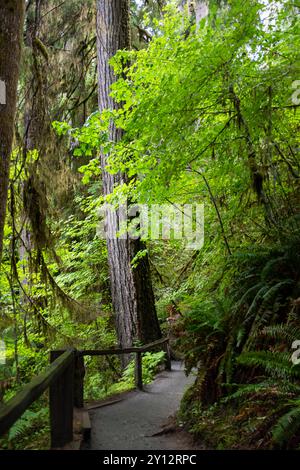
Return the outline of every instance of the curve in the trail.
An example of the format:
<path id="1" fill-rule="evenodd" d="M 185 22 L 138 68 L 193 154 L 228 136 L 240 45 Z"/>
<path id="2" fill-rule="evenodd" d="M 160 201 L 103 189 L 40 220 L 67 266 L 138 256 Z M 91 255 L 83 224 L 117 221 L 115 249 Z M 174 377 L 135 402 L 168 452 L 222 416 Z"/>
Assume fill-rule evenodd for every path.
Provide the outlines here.
<path id="1" fill-rule="evenodd" d="M 145 387 L 145 391 L 134 391 L 127 395 L 125 399 L 111 405 L 91 410 L 90 415 L 92 426 L 90 448 L 96 450 L 177 450 L 185 448 L 179 433 L 160 433 L 162 428 L 177 411 L 182 397 L 187 387 L 195 381 L 193 376 L 186 377 L 183 366 L 180 362 L 172 362 L 172 371 L 164 371 L 157 376 L 153 383 Z"/>

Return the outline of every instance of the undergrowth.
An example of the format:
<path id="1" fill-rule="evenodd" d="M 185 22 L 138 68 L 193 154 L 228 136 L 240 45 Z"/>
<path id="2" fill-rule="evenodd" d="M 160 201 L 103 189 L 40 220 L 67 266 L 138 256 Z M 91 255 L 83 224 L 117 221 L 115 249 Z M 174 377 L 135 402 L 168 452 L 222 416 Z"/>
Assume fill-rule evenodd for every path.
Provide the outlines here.
<path id="1" fill-rule="evenodd" d="M 214 448 L 277 448 L 292 449 L 300 447 L 300 366 L 292 363 L 292 343 L 300 338 L 299 316 L 300 312 L 300 238 L 297 232 L 275 245 L 265 246 L 258 251 L 253 249 L 236 254 L 226 261 L 226 270 L 231 273 L 225 284 L 221 282 L 212 290 L 210 284 L 197 298 L 185 303 L 186 313 L 181 322 L 185 332 L 178 342 L 185 355 L 187 368 L 198 367 L 198 376 L 195 384 L 185 395 L 181 410 L 181 418 L 189 425 L 191 432 Z"/>

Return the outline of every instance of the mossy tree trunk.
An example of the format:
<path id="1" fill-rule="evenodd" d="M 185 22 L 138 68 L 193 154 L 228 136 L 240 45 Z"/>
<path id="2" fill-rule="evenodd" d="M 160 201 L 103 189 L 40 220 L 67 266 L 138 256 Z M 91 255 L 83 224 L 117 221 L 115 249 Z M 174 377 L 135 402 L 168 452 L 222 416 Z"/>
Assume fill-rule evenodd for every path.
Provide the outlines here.
<path id="1" fill-rule="evenodd" d="M 5 83 L 6 89 L 6 100 L 5 104 L 0 104 L 0 203 L 0 262 L 2 255 L 4 226 L 5 220 L 9 178 L 10 157 L 12 148 L 14 129 L 14 124 L 17 96 L 17 90 L 21 52 L 21 36 L 23 29 L 25 2 L 22 0 L 0 0 L 0 79 Z"/>

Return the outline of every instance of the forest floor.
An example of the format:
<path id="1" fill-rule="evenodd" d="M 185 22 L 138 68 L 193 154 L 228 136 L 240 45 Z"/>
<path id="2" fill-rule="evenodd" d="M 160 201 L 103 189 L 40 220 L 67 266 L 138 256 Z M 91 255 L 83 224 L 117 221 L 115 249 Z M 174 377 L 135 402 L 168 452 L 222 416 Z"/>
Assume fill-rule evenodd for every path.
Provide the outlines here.
<path id="1" fill-rule="evenodd" d="M 191 436 L 177 425 L 174 417 L 179 408 L 181 399 L 185 391 L 194 381 L 193 375 L 186 377 L 182 363 L 178 362 L 172 362 L 172 371 L 161 372 L 151 384 L 145 386 L 144 391 L 134 391 L 127 393 L 122 399 L 118 400 L 107 406 L 90 409 L 90 415 L 92 426 L 91 439 L 88 448 L 98 450 L 181 450 L 196 449 Z"/>

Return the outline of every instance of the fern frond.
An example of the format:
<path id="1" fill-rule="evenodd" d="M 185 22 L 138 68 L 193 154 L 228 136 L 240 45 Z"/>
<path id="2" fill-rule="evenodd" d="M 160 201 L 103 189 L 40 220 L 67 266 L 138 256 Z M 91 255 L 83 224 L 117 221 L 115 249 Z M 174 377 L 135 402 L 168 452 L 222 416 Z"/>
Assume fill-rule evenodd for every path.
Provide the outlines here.
<path id="1" fill-rule="evenodd" d="M 243 352 L 237 359 L 237 363 L 247 366 L 254 367 L 261 367 L 272 377 L 288 378 L 296 377 L 300 377 L 300 369 L 296 366 L 291 363 L 290 356 L 288 353 L 265 351 L 251 351 L 249 352 Z"/>
<path id="2" fill-rule="evenodd" d="M 280 324 L 276 325 L 273 325 L 265 327 L 259 332 L 258 331 L 257 336 L 261 336 L 271 338 L 271 339 L 284 341 L 288 344 L 292 344 L 293 341 L 300 338 L 300 329 L 292 325 Z"/>
<path id="3" fill-rule="evenodd" d="M 47 408 L 43 408 L 36 412 L 27 409 L 20 419 L 14 423 L 14 424 L 10 429 L 8 436 L 9 441 L 20 438 L 27 434 L 37 422 L 40 419 L 44 418 L 47 413 Z"/>
<path id="4" fill-rule="evenodd" d="M 272 431 L 272 437 L 275 444 L 281 447 L 285 446 L 297 433 L 300 429 L 300 405 L 298 399 L 298 405 L 283 415 L 277 422 Z"/>
<path id="5" fill-rule="evenodd" d="M 251 318 L 252 318 L 255 313 L 258 309 L 260 304 L 263 299 L 266 292 L 268 292 L 269 286 L 267 285 L 263 285 L 258 291 L 255 296 L 246 314 L 245 319 L 246 323 Z"/>
<path id="6" fill-rule="evenodd" d="M 276 267 L 284 262 L 286 262 L 286 256 L 279 256 L 281 257 L 272 258 L 268 260 L 261 272 L 261 277 L 262 281 L 266 281 L 270 276 L 272 273 L 273 275 Z"/>
<path id="7" fill-rule="evenodd" d="M 248 289 L 246 291 L 239 300 L 236 305 L 236 309 L 239 309 L 245 302 L 249 303 L 249 299 L 253 298 L 254 297 L 255 298 L 260 289 L 266 286 L 261 282 L 258 283 L 253 286 L 253 285 Z"/>
<path id="8" fill-rule="evenodd" d="M 226 403 L 230 401 L 242 398 L 246 398 L 250 395 L 260 395 L 271 394 L 284 397 L 288 397 L 296 392 L 299 393 L 300 389 L 299 387 L 286 387 L 287 384 L 284 382 L 279 383 L 274 380 L 268 380 L 253 384 L 247 384 L 245 385 L 237 384 L 238 390 L 222 399 L 221 402 Z M 224 384 L 225 386 L 228 384 Z"/>

